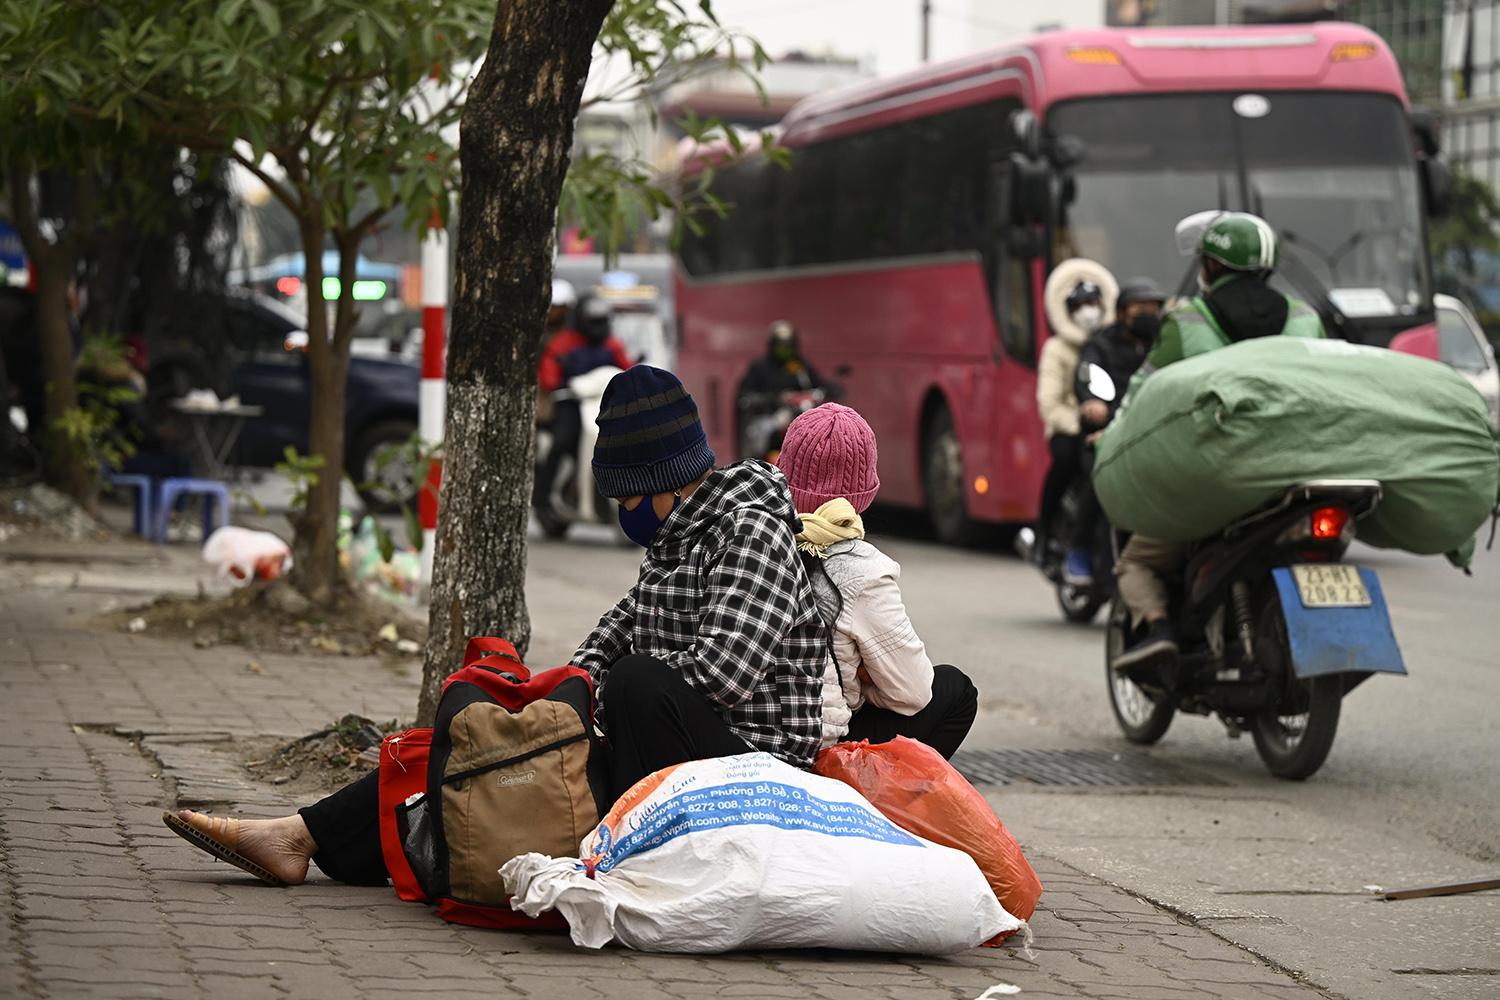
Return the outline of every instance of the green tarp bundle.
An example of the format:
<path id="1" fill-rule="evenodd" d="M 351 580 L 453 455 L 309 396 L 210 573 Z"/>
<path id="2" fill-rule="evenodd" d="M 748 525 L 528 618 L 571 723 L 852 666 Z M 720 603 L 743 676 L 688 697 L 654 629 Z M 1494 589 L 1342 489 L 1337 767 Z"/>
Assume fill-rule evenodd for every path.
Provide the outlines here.
<path id="1" fill-rule="evenodd" d="M 1099 443 L 1093 479 L 1100 502 L 1116 527 L 1173 542 L 1208 537 L 1299 483 L 1317 479 L 1377 479 L 1385 485 L 1384 497 L 1374 514 L 1358 523 L 1358 537 L 1371 544 L 1425 554 L 1447 553 L 1457 565 L 1468 565 L 1476 531 L 1490 515 L 1500 489 L 1500 450 L 1482 396 L 1448 366 L 1401 353 L 1335 341 L 1274 337 L 1247 341 L 1172 364 L 1152 374 L 1130 398 Z"/>

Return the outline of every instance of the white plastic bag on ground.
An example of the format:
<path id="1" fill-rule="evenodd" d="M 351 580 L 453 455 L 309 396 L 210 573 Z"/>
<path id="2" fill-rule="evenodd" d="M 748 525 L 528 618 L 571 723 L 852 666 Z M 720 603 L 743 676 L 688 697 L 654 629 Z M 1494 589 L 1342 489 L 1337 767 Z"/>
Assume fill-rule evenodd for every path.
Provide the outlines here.
<path id="1" fill-rule="evenodd" d="M 575 944 L 599 948 L 612 939 L 643 951 L 713 953 L 743 948 L 827 947 L 940 955 L 964 950 L 1025 924 L 1002 908 L 974 861 L 964 853 L 917 838 L 889 822 L 851 786 L 790 767 L 764 752 L 688 763 L 659 771 L 633 786 L 581 845 L 580 860 L 526 853 L 499 869 L 514 908 L 531 916 L 556 908 L 566 917 Z"/>
<path id="2" fill-rule="evenodd" d="M 280 577 L 292 568 L 292 555 L 287 543 L 272 533 L 233 526 L 224 526 L 214 531 L 205 542 L 202 551 L 202 559 L 213 571 L 217 582 L 242 585 L 257 577 L 268 580 Z"/>

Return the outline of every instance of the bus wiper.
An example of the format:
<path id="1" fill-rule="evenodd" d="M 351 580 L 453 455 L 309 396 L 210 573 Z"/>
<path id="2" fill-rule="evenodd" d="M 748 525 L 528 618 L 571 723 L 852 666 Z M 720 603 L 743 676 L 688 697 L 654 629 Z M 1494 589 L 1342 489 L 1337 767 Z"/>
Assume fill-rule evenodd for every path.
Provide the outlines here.
<path id="1" fill-rule="evenodd" d="M 1299 258 L 1288 255 L 1281 262 L 1280 271 L 1294 287 L 1298 291 L 1307 297 L 1322 319 L 1327 333 L 1346 340 L 1347 317 L 1332 299 L 1327 288 Z M 1282 232 L 1278 234 L 1284 243 L 1301 249 L 1316 250 L 1300 240 L 1291 232 Z"/>

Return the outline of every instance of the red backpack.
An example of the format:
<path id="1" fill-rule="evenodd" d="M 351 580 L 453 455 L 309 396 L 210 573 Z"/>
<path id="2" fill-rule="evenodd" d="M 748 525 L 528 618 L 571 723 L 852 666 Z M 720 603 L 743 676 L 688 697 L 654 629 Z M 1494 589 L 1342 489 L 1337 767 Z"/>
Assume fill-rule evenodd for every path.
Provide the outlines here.
<path id="1" fill-rule="evenodd" d="M 389 736 L 382 743 L 379 776 L 381 850 L 398 895 L 405 900 L 436 903 L 441 918 L 457 923 L 503 929 L 565 930 L 567 925 L 555 911 L 534 919 L 510 909 L 496 869 L 512 856 L 534 850 L 554 856 L 571 856 L 602 813 L 606 784 L 603 756 L 594 733 L 592 687 L 586 671 L 570 666 L 531 675 L 509 642 L 495 638 L 474 638 L 467 644 L 463 668 L 445 680 L 434 729 L 416 729 Z M 484 830 L 483 836 L 469 836 L 470 829 Z"/>

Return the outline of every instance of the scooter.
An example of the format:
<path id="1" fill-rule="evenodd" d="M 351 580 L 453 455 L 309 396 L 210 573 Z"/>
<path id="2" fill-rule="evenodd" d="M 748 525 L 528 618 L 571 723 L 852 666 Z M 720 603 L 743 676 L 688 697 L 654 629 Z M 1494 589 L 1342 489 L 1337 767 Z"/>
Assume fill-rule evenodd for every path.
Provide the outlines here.
<path id="1" fill-rule="evenodd" d="M 836 389 L 814 388 L 782 391 L 770 406 L 757 413 L 754 407 L 747 407 L 741 450 L 743 458 L 755 457 L 774 464 L 780 452 L 786 429 L 797 416 L 841 395 Z"/>
<path id="2" fill-rule="evenodd" d="M 1066 540 L 1074 538 L 1084 485 L 1076 480 L 1064 495 L 1060 509 L 1050 526 L 1044 542 L 1045 551 L 1037 551 L 1039 540 L 1034 528 L 1024 527 L 1017 532 L 1014 543 L 1017 553 L 1026 561 L 1035 563 L 1047 579 L 1053 583 L 1058 604 L 1066 620 L 1078 624 L 1090 624 L 1095 618 L 1099 610 L 1109 602 L 1114 594 L 1113 581 L 1114 554 L 1109 525 L 1101 514 L 1097 519 L 1094 541 L 1090 549 L 1092 560 L 1092 583 L 1081 585 L 1068 582 L 1063 571 L 1069 547 Z"/>
<path id="3" fill-rule="evenodd" d="M 616 501 L 599 493 L 593 476 L 591 461 L 598 435 L 596 420 L 607 384 L 622 370 L 613 366 L 604 366 L 573 378 L 553 395 L 557 400 L 576 399 L 580 408 L 581 428 L 577 453 L 562 456 L 553 482 L 538 489 L 533 507 L 545 534 L 551 538 L 563 538 L 573 523 L 600 523 L 612 526 L 620 539 L 625 538 L 619 526 Z M 538 427 L 536 449 L 536 475 L 543 475 L 553 443 L 550 427 Z"/>
<path id="4" fill-rule="evenodd" d="M 1195 546 L 1178 584 L 1169 583 L 1173 621 L 1181 650 L 1174 664 L 1144 664 L 1118 671 L 1113 662 L 1138 637 L 1127 608 L 1116 598 L 1108 618 L 1105 671 L 1112 708 L 1125 737 L 1136 743 L 1151 745 L 1164 735 L 1177 711 L 1220 717 L 1232 739 L 1250 730 L 1260 757 L 1273 775 L 1292 780 L 1306 779 L 1324 763 L 1334 741 L 1343 696 L 1372 675 L 1407 673 L 1376 572 L 1343 562 L 1360 520 L 1370 514 L 1382 500 L 1382 483 L 1371 480 L 1322 480 L 1297 484 L 1273 502 Z"/>

